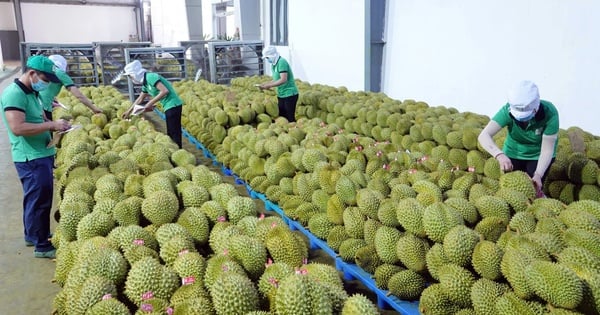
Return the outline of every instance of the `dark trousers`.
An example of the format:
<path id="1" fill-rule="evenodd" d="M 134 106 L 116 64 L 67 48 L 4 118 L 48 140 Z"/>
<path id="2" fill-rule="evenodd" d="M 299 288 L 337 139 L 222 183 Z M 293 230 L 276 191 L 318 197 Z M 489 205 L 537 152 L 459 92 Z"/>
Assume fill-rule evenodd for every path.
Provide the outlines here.
<path id="1" fill-rule="evenodd" d="M 53 170 L 54 156 L 49 157 L 40 158 L 24 162 L 16 162 L 14 163 L 23 188 L 23 219 L 25 240 L 34 243 L 36 251 L 48 251 L 54 249 L 53 245 L 47 240 L 50 233 L 50 217 L 53 195 Z"/>
<path id="2" fill-rule="evenodd" d="M 536 160 L 522 160 L 510 158 L 513 165 L 513 170 L 518 170 L 526 172 L 530 177 L 533 177 L 536 169 L 537 167 L 538 161 Z M 545 180 L 548 172 L 549 166 L 548 168 L 542 177 L 542 182 L 543 184 Z M 554 162 L 555 158 L 554 157 L 551 161 L 550 166 Z"/>
<path id="3" fill-rule="evenodd" d="M 172 108 L 165 111 L 167 135 L 177 144 L 179 148 L 182 148 L 182 135 L 181 124 L 182 106 L 177 106 Z"/>
<path id="4" fill-rule="evenodd" d="M 295 122 L 295 111 L 297 102 L 299 95 L 297 94 L 295 95 L 283 98 L 278 97 L 278 101 L 279 115 L 286 118 L 289 122 Z"/>

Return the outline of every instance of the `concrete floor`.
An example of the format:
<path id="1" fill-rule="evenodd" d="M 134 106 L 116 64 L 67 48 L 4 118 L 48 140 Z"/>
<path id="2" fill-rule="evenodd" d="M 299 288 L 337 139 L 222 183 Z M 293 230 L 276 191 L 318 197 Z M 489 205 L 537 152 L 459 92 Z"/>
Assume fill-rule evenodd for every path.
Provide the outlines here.
<path id="1" fill-rule="evenodd" d="M 4 179 L 0 183 L 0 214 L 2 218 L 0 222 L 0 314 L 51 314 L 53 297 L 60 291 L 60 287 L 52 281 L 54 274 L 55 264 L 52 260 L 33 258 L 33 247 L 25 247 L 23 236 L 22 211 L 22 189 L 10 153 L 10 146 L 5 125 L 0 122 L 0 175 Z M 19 62 L 9 62 L 5 71 L 0 71 L 0 92 L 16 78 L 20 75 Z M 375 301 L 375 296 L 357 281 L 348 281 L 345 286 L 349 293 L 359 292 L 368 296 Z M 201 152 L 197 150 L 184 138 L 184 148 L 195 153 L 201 163 L 210 167 L 213 171 L 220 172 L 220 168 L 213 166 L 210 160 L 202 156 Z M 332 259 L 323 251 L 318 250 L 311 253 L 310 261 L 333 263 Z M 147 114 L 147 118 L 154 122 L 157 129 L 164 131 L 165 127 L 163 121 L 153 114 Z M 234 184 L 233 177 L 224 177 L 224 182 L 234 185 L 241 195 L 248 196 L 244 186 Z M 398 314 L 392 310 L 381 310 L 383 315 Z M 260 210 L 264 210 L 264 204 L 257 200 L 257 204 Z M 53 231 L 56 223 L 51 219 Z"/>

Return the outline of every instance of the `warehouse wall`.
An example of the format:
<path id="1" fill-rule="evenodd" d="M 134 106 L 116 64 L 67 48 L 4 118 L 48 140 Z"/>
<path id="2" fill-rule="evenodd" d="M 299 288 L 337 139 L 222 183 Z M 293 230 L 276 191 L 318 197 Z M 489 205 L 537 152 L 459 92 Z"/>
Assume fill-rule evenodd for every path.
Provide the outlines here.
<path id="1" fill-rule="evenodd" d="M 296 78 L 314 83 L 319 83 L 334 86 L 344 86 L 351 90 L 363 90 L 365 82 L 364 74 L 365 68 L 364 24 L 365 19 L 364 15 L 365 7 L 364 0 L 330 0 L 326 1 L 314 0 L 290 0 L 288 10 L 289 17 L 288 30 L 289 45 L 278 49 L 282 55 L 287 58 L 291 65 Z M 269 45 L 269 20 L 268 1 L 264 1 L 263 22 L 265 44 Z"/>
<path id="2" fill-rule="evenodd" d="M 492 116 L 505 101 L 507 89 L 515 82 L 522 79 L 531 79 L 538 84 L 542 98 L 552 101 L 559 108 L 562 128 L 575 125 L 600 136 L 600 125 L 597 121 L 600 113 L 600 93 L 596 93 L 600 85 L 600 44 L 598 32 L 600 23 L 596 13 L 600 11 L 600 2 L 592 0 L 563 1 L 559 0 L 493 0 L 485 1 L 471 0 L 455 1 L 433 0 L 406 0 L 402 1 L 389 1 L 386 56 L 384 62 L 384 92 L 392 97 L 400 99 L 411 98 L 425 101 L 434 106 L 439 105 L 455 107 L 462 111 L 471 111 Z"/>
<path id="3" fill-rule="evenodd" d="M 153 0 L 151 4 L 151 13 L 153 36 L 154 42 L 164 47 L 173 47 L 178 46 L 179 41 L 189 40 L 189 35 L 186 8 L 184 0 Z"/>
<path id="4" fill-rule="evenodd" d="M 17 30 L 15 17 L 14 12 L 14 7 L 13 3 L 9 2 L 0 2 L 0 30 Z"/>
<path id="5" fill-rule="evenodd" d="M 137 35 L 136 22 L 136 13 L 132 7 L 119 7 L 84 5 L 64 5 L 33 3 L 21 3 L 25 37 L 26 42 L 61 43 L 90 43 L 96 41 L 119 41 L 128 42 L 130 35 Z"/>

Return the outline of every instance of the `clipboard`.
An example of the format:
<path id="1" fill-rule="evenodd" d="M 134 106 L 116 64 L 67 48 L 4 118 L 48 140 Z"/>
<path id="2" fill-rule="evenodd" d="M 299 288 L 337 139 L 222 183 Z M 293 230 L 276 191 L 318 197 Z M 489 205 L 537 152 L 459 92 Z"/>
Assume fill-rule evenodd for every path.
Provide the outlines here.
<path id="1" fill-rule="evenodd" d="M 82 125 L 78 124 L 77 125 L 73 125 L 68 129 L 63 131 L 55 132 L 54 133 L 51 140 L 47 145 L 47 148 L 50 148 L 56 146 L 60 141 L 63 135 L 71 131 L 76 130 L 82 128 Z"/>
<path id="2" fill-rule="evenodd" d="M 133 115 L 135 116 L 140 114 L 144 112 L 145 110 L 145 106 L 141 105 L 135 105 L 132 111 L 131 115 Z"/>

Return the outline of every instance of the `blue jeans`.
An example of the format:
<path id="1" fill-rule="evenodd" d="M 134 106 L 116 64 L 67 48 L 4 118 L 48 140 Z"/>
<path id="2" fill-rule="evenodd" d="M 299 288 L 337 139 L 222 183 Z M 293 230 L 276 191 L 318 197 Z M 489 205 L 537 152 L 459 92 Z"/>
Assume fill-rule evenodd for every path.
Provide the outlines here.
<path id="1" fill-rule="evenodd" d="M 25 240 L 34 243 L 36 251 L 48 251 L 54 249 L 53 245 L 47 240 L 50 232 L 50 215 L 52 206 L 53 194 L 53 172 L 54 156 L 47 157 L 31 160 L 27 162 L 14 162 L 17 172 L 22 184 L 24 197 L 23 202 L 23 219 Z"/>

